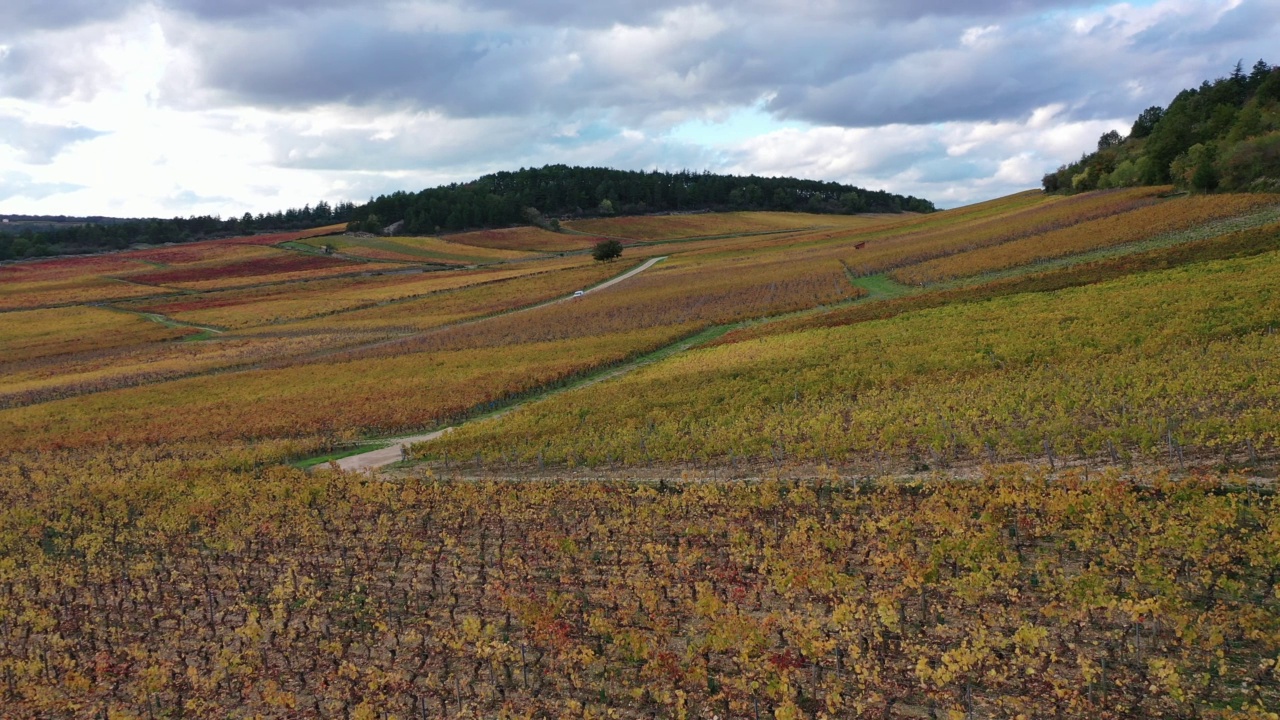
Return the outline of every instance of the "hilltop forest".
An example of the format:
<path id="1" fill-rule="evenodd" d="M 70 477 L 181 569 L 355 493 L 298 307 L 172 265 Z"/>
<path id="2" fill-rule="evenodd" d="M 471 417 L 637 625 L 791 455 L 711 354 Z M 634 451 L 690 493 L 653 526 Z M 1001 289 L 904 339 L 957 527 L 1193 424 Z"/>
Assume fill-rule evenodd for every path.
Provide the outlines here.
<path id="1" fill-rule="evenodd" d="M 556 230 L 559 217 L 586 217 L 640 214 L 671 211 L 752 210 L 845 214 L 868 213 L 933 212 L 936 207 L 928 200 L 835 183 L 787 178 L 742 177 L 685 171 L 677 173 L 639 172 L 557 165 L 488 175 L 472 182 L 425 189 L 415 194 L 401 191 L 379 197 L 359 206 L 349 202 L 332 205 L 324 201 L 302 208 L 223 219 L 215 216 L 163 219 L 53 218 L 15 224 L 12 230 L 0 229 L 0 261 L 124 249 L 135 244 L 179 243 L 267 232 L 275 233 L 346 222 L 352 230 L 381 234 L 385 228 L 403 222 L 397 229 L 403 234 L 425 235 L 439 232 L 530 225 Z"/>
<path id="2" fill-rule="evenodd" d="M 399 192 L 377 198 L 357 210 L 351 227 L 377 233 L 384 226 L 403 221 L 402 233 L 419 234 L 519 224 L 554 225 L 543 216 L 577 217 L 645 214 L 655 212 L 713 210 L 757 210 L 846 214 L 867 213 L 934 212 L 934 205 L 928 200 L 880 191 L 871 191 L 840 183 L 784 178 L 747 177 L 690 172 L 646 172 L 552 165 L 487 175 L 473 182 L 430 188 L 415 194 Z"/>
<path id="3" fill-rule="evenodd" d="M 1127 138 L 1114 129 L 1100 137 L 1096 151 L 1043 177 L 1045 192 L 1073 193 L 1109 188 L 1173 184 L 1179 188 L 1200 191 L 1275 191 L 1280 188 L 1280 70 L 1259 59 L 1248 74 L 1239 62 L 1229 76 L 1180 92 L 1167 109 L 1157 106 L 1145 109 L 1134 122 Z"/>

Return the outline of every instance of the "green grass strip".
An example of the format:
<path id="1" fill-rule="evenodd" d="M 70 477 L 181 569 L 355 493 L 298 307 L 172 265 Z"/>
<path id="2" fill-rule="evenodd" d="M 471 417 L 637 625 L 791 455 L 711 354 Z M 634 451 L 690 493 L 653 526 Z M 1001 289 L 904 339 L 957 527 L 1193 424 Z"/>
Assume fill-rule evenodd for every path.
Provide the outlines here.
<path id="1" fill-rule="evenodd" d="M 370 442 L 335 451 L 327 454 L 292 463 L 293 467 L 304 469 L 368 452 L 388 447 L 389 442 Z"/>

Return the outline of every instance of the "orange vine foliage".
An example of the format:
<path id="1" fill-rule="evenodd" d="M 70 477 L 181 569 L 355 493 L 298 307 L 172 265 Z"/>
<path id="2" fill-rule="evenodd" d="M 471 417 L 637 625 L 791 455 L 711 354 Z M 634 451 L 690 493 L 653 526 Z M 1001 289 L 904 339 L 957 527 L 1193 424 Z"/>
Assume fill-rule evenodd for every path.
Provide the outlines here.
<path id="1" fill-rule="evenodd" d="M 321 435 L 386 434 L 416 430 L 448 421 L 473 409 L 495 404 L 524 392 L 565 382 L 591 369 L 609 365 L 669 343 L 689 330 L 662 327 L 639 331 L 574 338 L 558 342 L 526 343 L 503 348 L 504 363 L 496 366 L 494 353 L 480 349 L 427 354 L 384 351 L 362 359 L 328 358 L 305 365 L 286 361 L 271 369 L 249 369 L 233 374 L 211 374 L 137 387 L 112 390 L 0 411 L 0 436 L 6 438 L 6 450 L 153 444 L 205 439 L 224 441 Z"/>
<path id="2" fill-rule="evenodd" d="M 770 232 L 832 226 L 844 227 L 881 224 L 886 221 L 880 217 L 852 216 L 775 212 L 732 212 L 728 213 L 701 213 L 605 218 L 569 222 L 567 226 L 579 231 L 607 237 L 618 237 L 643 241 L 665 240 L 759 232 Z"/>
<path id="3" fill-rule="evenodd" d="M 922 284 L 1030 264 L 1039 260 L 1055 258 L 1101 248 L 1137 242 L 1160 235 L 1184 230 L 1213 221 L 1245 214 L 1260 208 L 1280 204 L 1280 196 L 1279 195 L 1196 196 L 1172 200 L 1093 220 L 1076 222 L 1062 229 L 1004 242 L 991 247 L 963 252 L 895 271 L 892 277 L 905 284 Z"/>
<path id="4" fill-rule="evenodd" d="M 553 232 L 534 227 L 515 227 L 506 229 L 488 230 L 461 233 L 447 236 L 448 240 L 460 244 L 478 247 L 508 250 L 548 252 L 569 252 L 589 249 L 602 238 L 596 237 Z"/>

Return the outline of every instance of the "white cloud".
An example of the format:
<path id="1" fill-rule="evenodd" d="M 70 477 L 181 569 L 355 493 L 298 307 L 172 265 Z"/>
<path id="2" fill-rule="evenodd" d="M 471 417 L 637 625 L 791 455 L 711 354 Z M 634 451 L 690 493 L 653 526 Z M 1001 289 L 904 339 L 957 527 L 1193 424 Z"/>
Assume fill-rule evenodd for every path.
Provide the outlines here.
<path id="1" fill-rule="evenodd" d="M 1122 126 L 1120 120 L 1072 121 L 1058 117 L 1061 107 L 1039 108 L 1024 120 L 1000 122 L 955 122 L 936 125 L 893 125 L 876 128 L 852 129 L 824 127 L 770 133 L 743 143 L 735 150 L 730 170 L 833 180 L 932 199 L 940 205 L 950 207 L 1037 187 L 1042 175 L 1075 158 L 1109 129 Z"/>
<path id="2" fill-rule="evenodd" d="M 971 48 L 977 47 L 983 43 L 992 40 L 988 37 L 999 31 L 999 25 L 989 25 L 982 27 L 973 27 L 966 29 L 961 38 L 961 44 L 966 47 Z"/>

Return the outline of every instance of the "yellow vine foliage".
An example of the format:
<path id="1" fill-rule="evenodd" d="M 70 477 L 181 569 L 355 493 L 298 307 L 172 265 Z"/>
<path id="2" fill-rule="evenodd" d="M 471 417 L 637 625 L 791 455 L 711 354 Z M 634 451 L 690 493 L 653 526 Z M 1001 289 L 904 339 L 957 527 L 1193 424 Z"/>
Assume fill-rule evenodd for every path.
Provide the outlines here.
<path id="1" fill-rule="evenodd" d="M 395 481 L 254 465 L 301 449 L 287 446 L 229 449 L 194 444 L 155 449 L 6 455 L 0 462 L 0 696 L 8 718 L 47 718 L 134 714 L 489 717 L 631 716 L 812 717 L 927 711 L 944 716 L 1227 718 L 1225 705 L 1255 717 L 1280 701 L 1270 670 L 1280 649 L 1280 601 L 1272 588 L 1280 565 L 1280 517 L 1273 496 L 1252 490 L 1239 479 L 1111 473 L 1054 477 L 1020 467 L 993 468 L 974 480 L 913 485 L 829 477 L 813 480 L 709 483 L 446 481 L 423 475 Z"/>

